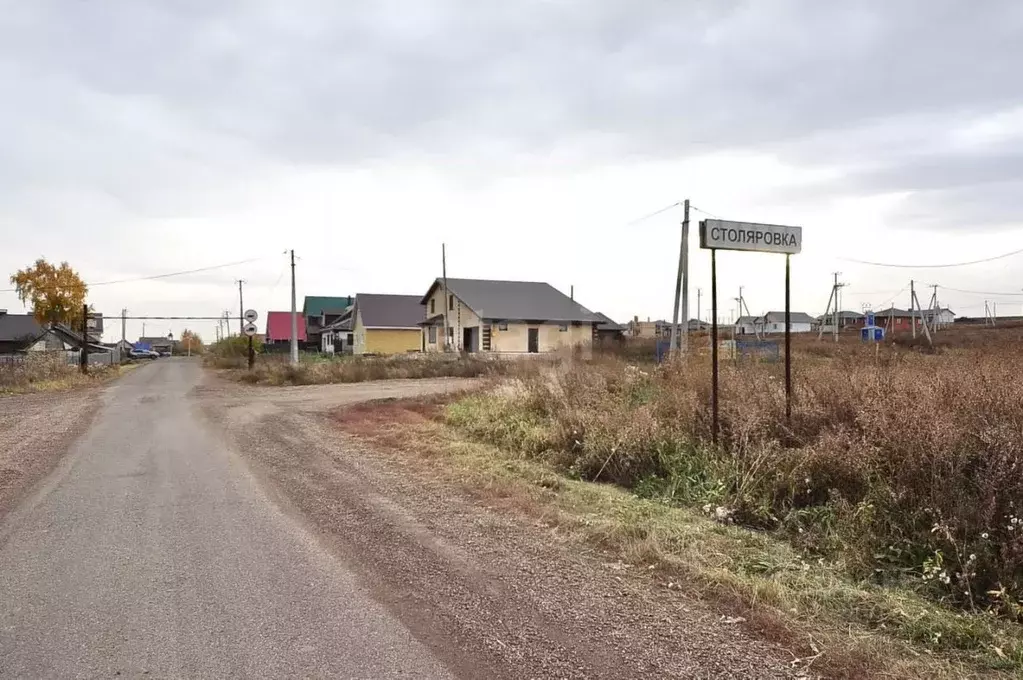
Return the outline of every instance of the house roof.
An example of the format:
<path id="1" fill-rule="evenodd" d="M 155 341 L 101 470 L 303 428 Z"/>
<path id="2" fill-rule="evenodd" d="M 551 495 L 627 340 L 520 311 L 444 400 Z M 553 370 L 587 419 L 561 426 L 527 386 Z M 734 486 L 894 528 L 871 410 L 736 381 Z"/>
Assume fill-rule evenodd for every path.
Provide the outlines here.
<path id="1" fill-rule="evenodd" d="M 5 312 L 0 314 L 0 341 L 7 342 L 16 342 L 23 341 L 27 343 L 36 339 L 42 335 L 44 330 L 31 314 L 10 314 Z"/>
<path id="2" fill-rule="evenodd" d="M 362 293 L 356 295 L 355 308 L 353 315 L 361 317 L 362 325 L 367 328 L 417 328 L 419 323 L 425 318 L 425 307 L 419 295 L 366 294 Z"/>
<path id="3" fill-rule="evenodd" d="M 174 342 L 166 336 L 149 336 L 147 337 L 140 337 L 139 342 L 152 345 L 153 344 L 165 344 Z"/>
<path id="4" fill-rule="evenodd" d="M 266 336 L 272 339 L 291 339 L 291 312 L 285 311 L 268 311 L 266 321 Z M 300 314 L 296 312 L 297 332 L 299 342 L 303 342 L 307 341 L 306 323 L 304 315 Z"/>
<path id="5" fill-rule="evenodd" d="M 528 320 L 597 323 L 601 323 L 601 318 L 550 285 L 542 282 L 508 281 L 447 278 L 448 290 L 477 314 L 489 319 Z M 437 286 L 442 285 L 442 279 L 437 279 L 420 301 L 425 304 Z"/>
<path id="6" fill-rule="evenodd" d="M 736 325 L 750 324 L 752 325 L 770 323 L 785 323 L 785 312 L 771 311 L 762 316 L 755 317 L 749 316 L 742 316 L 736 321 Z M 790 311 L 790 323 L 814 323 L 815 319 L 806 313 Z"/>
<path id="7" fill-rule="evenodd" d="M 801 312 L 790 311 L 790 323 L 805 323 L 809 324 L 814 322 L 814 319 L 808 314 Z M 785 311 L 769 311 L 764 317 L 767 323 L 785 323 Z"/>
<path id="8" fill-rule="evenodd" d="M 891 307 L 886 309 L 875 311 L 875 317 L 882 316 L 909 317 L 913 315 L 912 311 Z"/>
<path id="9" fill-rule="evenodd" d="M 349 331 L 353 330 L 354 322 L 354 314 L 348 313 L 336 321 L 323 327 L 322 331 Z"/>
<path id="10" fill-rule="evenodd" d="M 594 315 L 600 319 L 602 323 L 597 326 L 598 330 L 607 331 L 624 331 L 625 327 L 615 322 L 607 316 L 597 311 Z"/>
<path id="11" fill-rule="evenodd" d="M 353 300 L 351 296 L 305 296 L 303 304 L 302 312 L 304 316 L 318 316 L 322 314 L 341 314 L 345 309 L 353 304 Z"/>

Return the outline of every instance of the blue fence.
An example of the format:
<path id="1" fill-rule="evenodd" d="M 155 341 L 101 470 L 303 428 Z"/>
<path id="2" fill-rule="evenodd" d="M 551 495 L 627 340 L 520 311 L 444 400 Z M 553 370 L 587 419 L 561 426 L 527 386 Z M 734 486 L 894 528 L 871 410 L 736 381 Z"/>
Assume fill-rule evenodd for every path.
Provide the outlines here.
<path id="1" fill-rule="evenodd" d="M 762 341 L 736 340 L 735 345 L 736 356 L 742 358 L 754 358 L 769 361 L 777 361 L 780 355 L 779 348 L 779 343 L 776 341 Z"/>

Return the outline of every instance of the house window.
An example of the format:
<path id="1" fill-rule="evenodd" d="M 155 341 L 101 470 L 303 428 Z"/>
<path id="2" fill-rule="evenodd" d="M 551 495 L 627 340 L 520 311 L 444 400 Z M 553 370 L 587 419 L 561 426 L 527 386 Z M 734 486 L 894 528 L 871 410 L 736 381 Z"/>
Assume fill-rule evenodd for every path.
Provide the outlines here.
<path id="1" fill-rule="evenodd" d="M 508 329 L 508 321 L 498 322 L 498 330 L 501 331 L 507 331 Z"/>
<path id="2" fill-rule="evenodd" d="M 353 343 L 353 336 L 352 332 L 347 334 L 346 343 L 349 348 Z"/>
<path id="3" fill-rule="evenodd" d="M 559 332 L 567 332 L 568 330 L 568 324 L 560 324 L 559 327 Z"/>
<path id="4" fill-rule="evenodd" d="M 428 342 L 431 344 L 436 344 L 437 340 L 437 330 L 436 326 L 428 326 Z"/>
<path id="5" fill-rule="evenodd" d="M 434 298 L 430 300 L 430 314 L 435 314 L 436 300 L 435 298 Z"/>
<path id="6" fill-rule="evenodd" d="M 450 310 L 454 310 L 455 306 L 455 299 L 453 294 L 452 294 L 450 295 L 449 296 L 448 305 L 448 309 Z"/>

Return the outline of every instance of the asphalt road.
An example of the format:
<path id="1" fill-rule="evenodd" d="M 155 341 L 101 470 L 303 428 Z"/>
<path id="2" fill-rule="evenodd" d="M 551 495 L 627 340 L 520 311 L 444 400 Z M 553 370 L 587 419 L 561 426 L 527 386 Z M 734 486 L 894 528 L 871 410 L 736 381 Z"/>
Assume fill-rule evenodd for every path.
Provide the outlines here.
<path id="1" fill-rule="evenodd" d="M 0 521 L 0 678 L 148 677 L 253 677 L 450 678 L 443 664 L 360 586 L 353 574 L 268 499 L 240 459 L 197 413 L 197 401 L 187 396 L 201 378 L 201 367 L 183 360 L 165 359 L 135 370 L 101 394 L 104 402 L 87 432 L 75 442 L 63 464 L 37 490 Z"/>

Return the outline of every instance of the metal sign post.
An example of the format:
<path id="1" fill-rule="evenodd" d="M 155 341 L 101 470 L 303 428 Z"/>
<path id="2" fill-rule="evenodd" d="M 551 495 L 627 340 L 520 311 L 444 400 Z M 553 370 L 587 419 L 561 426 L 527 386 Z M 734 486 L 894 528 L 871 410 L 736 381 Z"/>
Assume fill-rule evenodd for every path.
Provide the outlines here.
<path id="1" fill-rule="evenodd" d="M 711 335 L 712 353 L 712 442 L 717 445 L 719 433 L 719 377 L 716 254 L 718 249 L 760 252 L 782 253 L 786 255 L 785 278 L 785 369 L 786 417 L 787 423 L 791 418 L 791 372 L 790 255 L 801 253 L 802 239 L 802 227 L 730 221 L 717 219 L 707 219 L 700 222 L 700 248 L 711 250 L 712 320 Z"/>
<path id="2" fill-rule="evenodd" d="M 256 334 L 258 329 L 254 322 L 258 317 L 258 313 L 254 310 L 249 309 L 243 314 L 243 319 L 247 322 L 243 328 L 243 332 L 248 338 L 248 369 L 251 370 L 254 366 L 255 353 L 254 350 L 253 339 Z"/>

